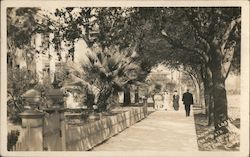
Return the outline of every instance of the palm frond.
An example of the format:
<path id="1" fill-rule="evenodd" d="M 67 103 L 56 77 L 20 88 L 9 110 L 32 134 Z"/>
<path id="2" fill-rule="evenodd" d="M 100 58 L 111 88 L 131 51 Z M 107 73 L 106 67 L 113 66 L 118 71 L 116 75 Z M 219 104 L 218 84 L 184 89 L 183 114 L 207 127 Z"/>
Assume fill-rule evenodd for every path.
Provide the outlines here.
<path id="1" fill-rule="evenodd" d="M 115 91 L 123 89 L 127 84 L 135 83 L 138 79 L 140 74 L 141 69 L 139 65 L 135 62 L 131 56 L 133 54 L 132 50 L 128 50 L 128 52 L 124 50 L 122 52 L 116 47 L 111 46 L 110 48 L 107 48 L 103 51 L 97 51 L 94 49 L 86 54 L 87 60 L 81 63 L 81 67 L 82 69 L 81 73 L 84 73 L 85 80 L 90 81 L 94 81 L 95 86 L 99 87 L 99 94 L 97 104 L 102 103 L 99 105 L 107 104 L 107 102 L 101 102 L 109 99 L 111 93 L 115 90 Z M 77 70 L 77 68 L 74 69 Z"/>

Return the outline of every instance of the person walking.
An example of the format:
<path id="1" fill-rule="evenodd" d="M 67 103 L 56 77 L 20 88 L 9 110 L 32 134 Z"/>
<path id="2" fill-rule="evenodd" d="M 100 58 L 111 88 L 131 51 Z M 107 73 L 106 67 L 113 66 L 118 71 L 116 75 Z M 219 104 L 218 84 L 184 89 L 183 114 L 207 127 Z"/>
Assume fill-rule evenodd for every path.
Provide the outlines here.
<path id="1" fill-rule="evenodd" d="M 178 111 L 179 109 L 179 96 L 177 92 L 177 90 L 175 90 L 173 96 L 173 106 L 175 111 Z"/>
<path id="2" fill-rule="evenodd" d="M 184 106 L 185 104 L 186 117 L 190 116 L 190 107 L 193 103 L 193 96 L 189 91 L 189 89 L 187 89 L 187 90 L 183 95 L 182 99 Z"/>

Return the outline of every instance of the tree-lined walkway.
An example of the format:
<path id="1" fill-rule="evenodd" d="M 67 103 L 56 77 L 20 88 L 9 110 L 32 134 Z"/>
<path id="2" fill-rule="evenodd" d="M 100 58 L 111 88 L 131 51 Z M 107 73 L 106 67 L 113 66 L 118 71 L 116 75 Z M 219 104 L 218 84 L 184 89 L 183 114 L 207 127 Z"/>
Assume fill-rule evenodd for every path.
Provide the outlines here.
<path id="1" fill-rule="evenodd" d="M 190 117 L 185 117 L 185 111 L 182 109 L 178 111 L 157 111 L 152 113 L 145 119 L 139 122 L 115 136 L 110 139 L 104 143 L 94 148 L 93 151 L 124 151 L 124 150 L 128 151 L 132 150 L 163 151 L 198 151 L 194 121 L 193 112 Z"/>

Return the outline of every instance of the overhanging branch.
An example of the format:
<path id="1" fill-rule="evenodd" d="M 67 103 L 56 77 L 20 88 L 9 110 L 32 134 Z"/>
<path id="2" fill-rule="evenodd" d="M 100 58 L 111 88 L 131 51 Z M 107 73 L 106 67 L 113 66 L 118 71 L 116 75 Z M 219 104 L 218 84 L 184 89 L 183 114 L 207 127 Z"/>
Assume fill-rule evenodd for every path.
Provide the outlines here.
<path id="1" fill-rule="evenodd" d="M 228 41 L 228 39 L 230 35 L 231 32 L 236 25 L 236 24 L 241 22 L 241 17 L 239 17 L 231 21 L 228 25 L 228 26 L 225 31 L 222 37 L 221 44 L 221 52 L 224 52 L 225 46 Z"/>
<path id="2" fill-rule="evenodd" d="M 175 47 L 183 50 L 191 52 L 195 52 L 197 54 L 206 62 L 210 61 L 209 60 L 209 58 L 205 52 L 196 47 L 195 48 L 191 48 L 183 45 L 182 43 L 174 41 L 174 40 L 170 38 L 164 30 L 162 30 L 161 33 L 170 44 Z"/>
<path id="3" fill-rule="evenodd" d="M 195 30 L 195 34 L 197 39 L 203 43 L 206 47 L 206 51 L 208 52 L 210 48 L 210 46 L 206 39 L 205 35 L 203 35 L 205 34 L 201 32 L 201 28 L 194 20 L 194 18 L 190 17 L 193 15 L 193 11 L 192 9 L 188 11 L 186 9 L 186 16 L 188 20 Z M 190 14 L 191 11 L 191 16 Z"/>

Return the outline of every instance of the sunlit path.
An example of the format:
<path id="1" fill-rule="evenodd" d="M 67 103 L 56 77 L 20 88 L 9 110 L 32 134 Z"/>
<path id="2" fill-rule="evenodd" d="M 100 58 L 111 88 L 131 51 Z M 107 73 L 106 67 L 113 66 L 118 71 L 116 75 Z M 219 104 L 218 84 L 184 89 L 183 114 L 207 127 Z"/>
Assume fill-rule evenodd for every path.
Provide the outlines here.
<path id="1" fill-rule="evenodd" d="M 185 113 L 182 108 L 178 111 L 156 111 L 151 114 L 145 119 L 138 123 L 137 123 L 119 134 L 111 138 L 104 143 L 94 148 L 93 151 L 125 151 L 136 150 L 159 151 L 198 151 L 196 136 L 193 114 L 191 111 L 191 117 L 185 117 Z"/>

